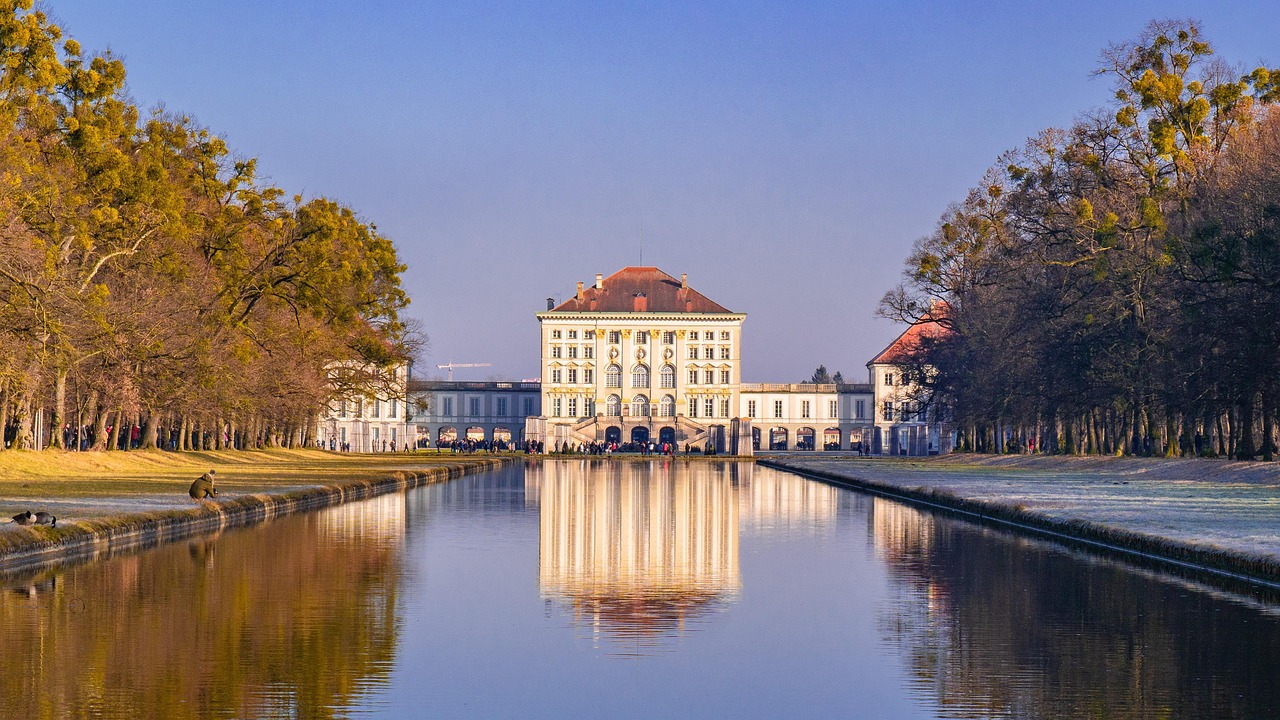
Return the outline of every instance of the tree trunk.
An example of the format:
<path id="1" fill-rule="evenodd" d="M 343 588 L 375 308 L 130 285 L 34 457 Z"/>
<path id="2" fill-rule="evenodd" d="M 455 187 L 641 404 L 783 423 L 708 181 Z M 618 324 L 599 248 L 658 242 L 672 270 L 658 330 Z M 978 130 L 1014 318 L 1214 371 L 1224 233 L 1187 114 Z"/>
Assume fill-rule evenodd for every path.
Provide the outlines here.
<path id="1" fill-rule="evenodd" d="M 140 441 L 140 445 L 142 449 L 155 449 L 157 446 L 157 415 L 153 412 L 148 412 L 144 421 Z"/>
<path id="2" fill-rule="evenodd" d="M 65 449 L 65 444 L 63 436 L 63 428 L 65 421 L 66 382 L 68 370 L 64 368 L 58 368 L 55 375 L 54 404 L 48 425 L 49 441 L 47 447 L 51 449 Z"/>
<path id="3" fill-rule="evenodd" d="M 10 415 L 10 382 L 6 381 L 0 394 L 0 452 L 7 450 L 6 440 Z"/>

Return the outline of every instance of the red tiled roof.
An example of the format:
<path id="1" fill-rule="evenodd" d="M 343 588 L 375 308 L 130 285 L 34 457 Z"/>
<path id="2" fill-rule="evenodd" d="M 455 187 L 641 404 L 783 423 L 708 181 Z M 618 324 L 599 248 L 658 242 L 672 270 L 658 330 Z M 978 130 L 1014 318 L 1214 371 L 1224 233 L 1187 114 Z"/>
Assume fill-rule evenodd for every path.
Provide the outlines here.
<path id="1" fill-rule="evenodd" d="M 912 355 L 917 351 L 924 340 L 945 337 L 951 331 L 941 323 L 950 308 L 944 302 L 936 302 L 925 317 L 913 324 L 882 351 L 870 360 L 866 365 L 881 364 L 902 364 L 909 361 Z"/>
<path id="2" fill-rule="evenodd" d="M 728 313 L 732 312 L 686 285 L 655 267 L 625 267 L 602 280 L 600 289 L 594 283 L 586 284 L 579 293 L 553 309 L 557 312 L 642 312 L 665 313 Z"/>

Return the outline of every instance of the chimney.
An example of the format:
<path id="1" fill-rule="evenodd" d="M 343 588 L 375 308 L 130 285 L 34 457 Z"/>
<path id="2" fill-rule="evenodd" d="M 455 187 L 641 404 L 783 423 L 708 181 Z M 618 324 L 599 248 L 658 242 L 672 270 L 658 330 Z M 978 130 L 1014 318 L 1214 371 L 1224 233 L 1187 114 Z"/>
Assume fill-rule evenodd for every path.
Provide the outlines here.
<path id="1" fill-rule="evenodd" d="M 553 310 L 555 305 L 554 298 L 548 297 L 546 300 L 547 310 L 549 311 Z"/>
<path id="2" fill-rule="evenodd" d="M 687 290 L 687 273 L 682 273 L 681 278 L 681 290 Z"/>
<path id="3" fill-rule="evenodd" d="M 643 293 L 637 293 L 633 299 L 633 312 L 648 312 L 647 301 L 647 295 Z"/>
<path id="4" fill-rule="evenodd" d="M 576 297 L 580 302 L 583 298 L 584 283 L 580 281 L 577 284 L 577 290 Z"/>
<path id="5" fill-rule="evenodd" d="M 596 273 L 595 289 L 599 290 L 603 288 L 603 277 L 602 273 Z"/>

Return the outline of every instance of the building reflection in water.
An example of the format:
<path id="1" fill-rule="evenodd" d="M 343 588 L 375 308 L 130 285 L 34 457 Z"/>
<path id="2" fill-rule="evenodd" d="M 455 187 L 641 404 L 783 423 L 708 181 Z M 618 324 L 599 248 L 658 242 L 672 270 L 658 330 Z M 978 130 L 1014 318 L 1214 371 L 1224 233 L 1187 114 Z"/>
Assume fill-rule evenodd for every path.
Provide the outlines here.
<path id="1" fill-rule="evenodd" d="M 637 647 L 656 644 L 664 635 L 683 630 L 690 621 L 736 599 L 741 588 L 738 542 L 738 505 L 733 474 L 721 463 L 679 463 L 668 461 L 611 463 L 587 460 L 541 463 L 526 470 L 526 496 L 537 498 L 540 506 L 540 586 L 543 596 L 570 605 L 577 621 L 590 627 L 595 634 L 632 641 Z"/>
<path id="2" fill-rule="evenodd" d="M 543 597 L 570 606 L 578 626 L 589 628 L 594 637 L 625 641 L 634 650 L 659 647 L 665 639 L 681 634 L 738 598 L 742 585 L 739 563 L 739 532 L 753 530 L 814 533 L 833 528 L 839 490 L 792 475 L 756 468 L 749 462 L 614 462 L 575 460 L 532 464 L 526 469 L 526 501 L 538 507 L 540 519 L 539 583 Z"/>
<path id="3" fill-rule="evenodd" d="M 888 646 L 897 648 L 910 675 L 914 695 L 946 717 L 1086 717 L 1131 718 L 1174 717 L 1274 717 L 1280 703 L 1280 622 L 1273 613 L 1276 605 L 1069 550 L 1053 544 L 985 528 L 876 498 L 869 519 L 876 552 L 887 567 L 893 600 L 882 607 L 879 623 Z"/>
<path id="4" fill-rule="evenodd" d="M 0 647 L 0 715 L 7 717 L 337 717 L 390 680 L 398 646 L 402 543 L 406 523 L 405 494 L 397 493 L 310 513 L 287 516 L 253 528 L 197 538 L 87 564 L 10 575 L 0 579 Z"/>

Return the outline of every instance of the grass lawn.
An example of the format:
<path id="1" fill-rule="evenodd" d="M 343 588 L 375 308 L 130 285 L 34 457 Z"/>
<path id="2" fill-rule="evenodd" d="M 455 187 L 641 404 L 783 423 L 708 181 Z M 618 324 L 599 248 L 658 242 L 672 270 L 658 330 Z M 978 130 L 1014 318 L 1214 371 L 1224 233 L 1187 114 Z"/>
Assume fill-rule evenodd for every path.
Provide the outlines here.
<path id="1" fill-rule="evenodd" d="M 191 482 L 209 469 L 216 470 L 217 486 L 223 496 L 254 493 L 280 492 L 293 488 L 381 478 L 392 473 L 466 461 L 469 456 L 431 453 L 363 454 L 335 453 L 311 449 L 303 450 L 272 449 L 251 451 L 202 451 L 178 453 L 154 450 L 100 452 L 10 451 L 0 452 L 0 523 L 24 509 L 39 510 L 51 504 L 66 514 L 82 517 L 130 512 L 129 498 L 139 503 L 138 511 L 154 505 L 161 499 L 178 504 L 192 504 L 186 492 Z"/>

